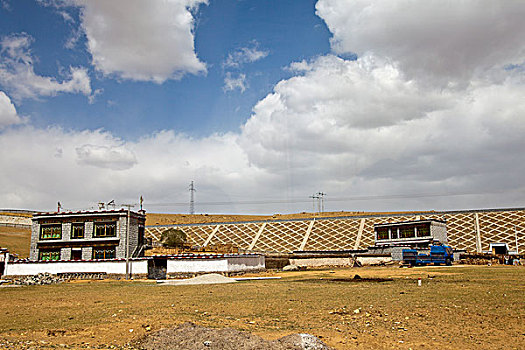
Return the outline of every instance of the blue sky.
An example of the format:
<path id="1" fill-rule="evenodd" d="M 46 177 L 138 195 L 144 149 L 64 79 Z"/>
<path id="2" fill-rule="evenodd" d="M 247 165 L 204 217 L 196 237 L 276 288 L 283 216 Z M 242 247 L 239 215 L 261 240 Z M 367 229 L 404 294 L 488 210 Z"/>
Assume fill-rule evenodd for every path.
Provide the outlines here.
<path id="1" fill-rule="evenodd" d="M 41 127 L 53 124 L 76 129 L 103 128 L 127 139 L 163 129 L 173 129 L 198 137 L 212 133 L 236 130 L 249 118 L 253 105 L 271 91 L 277 82 L 292 75 L 286 68 L 290 63 L 328 53 L 330 49 L 328 41 L 330 34 L 323 21 L 315 15 L 315 1 L 232 1 L 213 2 L 200 6 L 195 11 L 195 50 L 199 59 L 207 65 L 207 73 L 183 76 L 180 80 L 170 80 L 162 84 L 126 81 L 100 76 L 91 68 L 89 74 L 92 89 L 104 91 L 91 104 L 85 96 L 65 94 L 48 99 L 30 100 L 20 104 L 19 113 L 31 116 L 34 124 Z M 60 13 L 67 12 L 75 23 L 81 23 L 79 8 L 71 7 L 61 9 L 43 6 L 36 1 L 24 0 L 9 2 L 9 9 L 1 12 L 0 30 L 4 36 L 16 33 L 26 33 L 34 39 L 30 50 L 39 59 L 34 66 L 36 73 L 47 76 L 57 76 L 60 69 L 70 66 L 89 67 L 91 58 L 85 48 L 87 39 L 83 34 L 72 49 L 64 46 L 71 37 L 74 24 L 65 20 Z M 265 52 L 267 56 L 254 62 L 247 62 L 237 67 L 223 67 L 228 55 L 243 48 Z M 240 74 L 246 74 L 246 90 L 224 91 L 224 79 L 228 72 L 236 77 Z"/>
<path id="2" fill-rule="evenodd" d="M 100 201 L 135 202 L 142 194 L 148 211 L 187 212 L 190 181 L 195 181 L 197 213 L 267 213 L 312 211 L 311 194 L 325 192 L 325 210 L 412 210 L 524 206 L 525 133 L 525 42 L 524 3 L 474 0 L 456 1 L 319 0 L 313 1 L 116 0 L 0 0 L 0 182 L 0 207 L 53 210 L 59 200 L 66 209 L 87 209 Z"/>

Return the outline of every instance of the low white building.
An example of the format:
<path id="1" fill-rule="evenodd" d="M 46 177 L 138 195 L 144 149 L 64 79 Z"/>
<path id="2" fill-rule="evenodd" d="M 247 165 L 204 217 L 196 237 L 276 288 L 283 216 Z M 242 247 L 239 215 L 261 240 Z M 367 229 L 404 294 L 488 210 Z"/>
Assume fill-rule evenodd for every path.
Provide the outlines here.
<path id="1" fill-rule="evenodd" d="M 134 278 L 142 278 L 163 279 L 191 274 L 208 273 L 236 274 L 235 273 L 265 270 L 265 260 L 264 255 L 256 254 L 181 254 L 177 255 L 156 256 L 130 259 L 129 275 Z M 77 261 L 73 260 L 65 261 L 41 261 L 19 260 L 8 264 L 5 273 L 5 277 L 11 277 L 33 275 L 40 273 L 71 275 L 80 274 L 103 274 L 109 277 L 123 277 L 126 273 L 126 259 L 109 259 L 107 260 Z"/>

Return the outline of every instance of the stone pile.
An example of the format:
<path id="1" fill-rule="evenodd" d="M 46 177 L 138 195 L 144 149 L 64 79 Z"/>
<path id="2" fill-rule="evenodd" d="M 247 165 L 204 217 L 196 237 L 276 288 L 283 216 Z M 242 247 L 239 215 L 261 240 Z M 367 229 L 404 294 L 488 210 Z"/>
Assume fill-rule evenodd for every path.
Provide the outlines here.
<path id="1" fill-rule="evenodd" d="M 23 277 L 13 280 L 13 285 L 46 285 L 60 283 L 64 281 L 64 279 L 55 275 L 48 273 L 38 273 L 40 274 Z"/>

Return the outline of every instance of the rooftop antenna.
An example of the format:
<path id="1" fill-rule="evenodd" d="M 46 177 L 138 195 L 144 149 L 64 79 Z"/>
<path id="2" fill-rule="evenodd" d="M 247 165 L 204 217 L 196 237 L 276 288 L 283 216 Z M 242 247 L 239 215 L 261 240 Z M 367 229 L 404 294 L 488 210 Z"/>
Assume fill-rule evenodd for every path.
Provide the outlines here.
<path id="1" fill-rule="evenodd" d="M 190 204 L 189 211 L 191 215 L 195 214 L 194 201 L 194 192 L 196 192 L 196 190 L 194 186 L 194 181 L 191 181 L 189 188 L 190 194 Z"/>

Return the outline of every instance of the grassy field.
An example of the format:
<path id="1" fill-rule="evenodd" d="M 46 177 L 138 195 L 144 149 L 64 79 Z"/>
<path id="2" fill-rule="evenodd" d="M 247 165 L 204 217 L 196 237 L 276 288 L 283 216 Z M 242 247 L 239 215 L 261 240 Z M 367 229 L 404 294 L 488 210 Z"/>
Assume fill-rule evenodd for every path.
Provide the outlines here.
<path id="1" fill-rule="evenodd" d="M 4 248 L 8 248 L 10 252 L 18 254 L 20 258 L 24 258 L 29 256 L 31 233 L 31 229 L 29 228 L 10 227 L 0 226 L 0 247 Z"/>
<path id="2" fill-rule="evenodd" d="M 172 286 L 158 286 L 148 282 L 101 281 L 65 283 L 58 285 L 0 289 L 0 304 L 2 308 L 0 319 L 0 339 L 24 343 L 28 346 L 44 347 L 63 344 L 73 347 L 98 347 L 121 346 L 147 333 L 147 329 L 156 330 L 189 321 L 209 327 L 229 327 L 257 334 L 269 340 L 297 332 L 314 334 L 336 349 L 389 349 L 394 348 L 411 349 L 521 349 L 525 340 L 525 267 L 452 266 L 405 269 L 393 268 L 363 268 L 274 273 L 282 280 L 253 281 L 222 285 Z M 360 281 L 353 279 L 355 273 L 364 278 L 394 278 L 387 282 Z M 417 287 L 417 278 L 422 278 L 422 287 Z"/>

